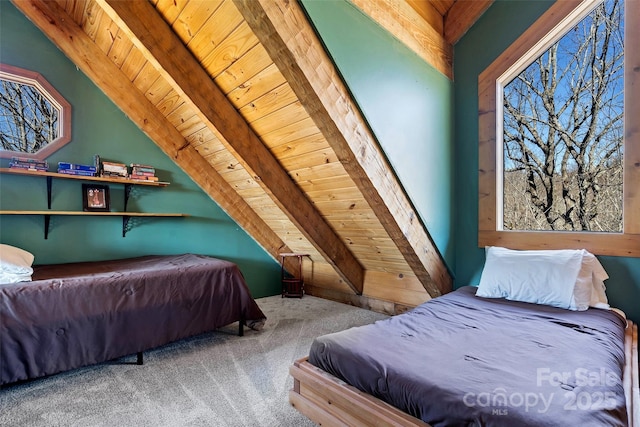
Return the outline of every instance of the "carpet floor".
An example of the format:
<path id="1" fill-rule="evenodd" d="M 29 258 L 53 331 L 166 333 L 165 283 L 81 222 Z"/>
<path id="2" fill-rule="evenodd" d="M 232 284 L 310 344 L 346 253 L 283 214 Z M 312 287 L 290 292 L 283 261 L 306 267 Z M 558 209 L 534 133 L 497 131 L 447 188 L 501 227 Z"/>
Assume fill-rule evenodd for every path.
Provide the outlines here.
<path id="1" fill-rule="evenodd" d="M 311 426 L 315 425 L 291 407 L 288 401 L 288 393 L 294 383 L 288 372 L 293 361 L 307 355 L 314 337 L 383 319 L 386 315 L 306 295 L 303 299 L 282 298 L 278 296 L 256 299 L 268 319 L 262 331 L 245 330 L 245 337 L 237 337 L 237 324 L 145 352 L 144 366 L 135 365 L 136 355 L 27 382 L 6 386 L 0 389 L 0 426 L 12 427 L 127 426 L 137 427 L 224 426 Z"/>

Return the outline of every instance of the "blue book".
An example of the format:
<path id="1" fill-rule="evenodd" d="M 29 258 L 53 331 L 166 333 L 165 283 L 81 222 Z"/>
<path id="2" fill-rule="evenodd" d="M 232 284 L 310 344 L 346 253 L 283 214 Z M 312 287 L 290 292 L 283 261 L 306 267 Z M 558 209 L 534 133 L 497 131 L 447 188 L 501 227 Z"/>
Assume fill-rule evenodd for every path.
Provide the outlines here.
<path id="1" fill-rule="evenodd" d="M 84 170 L 64 169 L 58 169 L 58 173 L 66 174 L 70 175 L 87 176 L 95 176 L 95 172 Z"/>
<path id="2" fill-rule="evenodd" d="M 58 169 L 61 170 L 80 170 L 94 172 L 94 174 L 97 170 L 95 166 L 86 165 L 69 163 L 65 162 L 59 162 L 58 165 Z"/>

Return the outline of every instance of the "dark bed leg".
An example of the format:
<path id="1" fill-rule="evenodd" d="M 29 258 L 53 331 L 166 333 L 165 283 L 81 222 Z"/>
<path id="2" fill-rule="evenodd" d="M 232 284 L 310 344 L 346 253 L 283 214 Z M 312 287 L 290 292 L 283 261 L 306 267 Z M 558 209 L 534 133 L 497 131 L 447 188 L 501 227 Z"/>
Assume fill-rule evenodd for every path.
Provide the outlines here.
<path id="1" fill-rule="evenodd" d="M 242 337 L 244 334 L 244 319 L 241 318 L 239 321 L 239 328 L 238 335 Z"/>
<path id="2" fill-rule="evenodd" d="M 138 352 L 137 355 L 137 365 L 143 365 L 143 352 Z"/>

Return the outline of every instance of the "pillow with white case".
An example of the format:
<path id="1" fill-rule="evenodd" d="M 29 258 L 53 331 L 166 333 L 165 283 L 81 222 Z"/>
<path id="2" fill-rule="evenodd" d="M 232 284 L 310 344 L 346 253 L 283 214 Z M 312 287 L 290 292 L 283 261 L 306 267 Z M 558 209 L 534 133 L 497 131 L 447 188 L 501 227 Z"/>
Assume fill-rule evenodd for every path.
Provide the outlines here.
<path id="1" fill-rule="evenodd" d="M 0 283 L 13 283 L 25 281 L 31 281 L 31 277 L 33 273 L 32 265 L 34 260 L 34 255 L 27 251 L 7 244 L 0 244 Z"/>
<path id="2" fill-rule="evenodd" d="M 583 311 L 592 306 L 608 308 L 606 297 L 602 283 L 608 276 L 596 258 L 586 250 L 514 250 L 498 247 L 487 247 L 485 264 L 476 294 L 481 297 L 498 298 L 548 305 L 573 310 Z M 600 285 L 594 285 L 595 280 L 600 280 Z"/>
<path id="3" fill-rule="evenodd" d="M 608 299 L 606 295 L 606 288 L 604 283 L 609 277 L 597 258 L 592 254 L 586 251 L 583 260 L 583 265 L 587 265 L 592 271 L 592 291 L 589 306 L 598 308 L 609 309 Z"/>

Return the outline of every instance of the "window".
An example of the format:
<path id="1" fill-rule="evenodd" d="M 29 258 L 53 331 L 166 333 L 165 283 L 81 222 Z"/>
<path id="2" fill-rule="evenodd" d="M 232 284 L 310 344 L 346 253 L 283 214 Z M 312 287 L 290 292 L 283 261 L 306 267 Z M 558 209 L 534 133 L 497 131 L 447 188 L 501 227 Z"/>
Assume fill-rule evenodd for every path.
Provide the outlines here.
<path id="1" fill-rule="evenodd" d="M 629 20 L 629 26 L 617 13 L 625 13 L 625 17 L 637 17 L 640 12 L 639 2 L 631 1 L 624 5 L 622 0 L 604 1 L 558 2 L 479 76 L 479 246 L 497 245 L 520 249 L 585 248 L 596 254 L 640 257 L 640 131 L 635 122 L 640 115 L 640 94 L 622 88 L 638 88 L 640 59 L 638 25 Z M 623 50 L 622 31 L 627 42 Z M 579 64 L 585 60 L 591 61 L 588 65 Z"/>
<path id="2" fill-rule="evenodd" d="M 40 74 L 4 64 L 0 64 L 0 156 L 5 158 L 14 156 L 35 158 L 42 160 L 71 140 L 71 106 Z"/>

